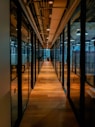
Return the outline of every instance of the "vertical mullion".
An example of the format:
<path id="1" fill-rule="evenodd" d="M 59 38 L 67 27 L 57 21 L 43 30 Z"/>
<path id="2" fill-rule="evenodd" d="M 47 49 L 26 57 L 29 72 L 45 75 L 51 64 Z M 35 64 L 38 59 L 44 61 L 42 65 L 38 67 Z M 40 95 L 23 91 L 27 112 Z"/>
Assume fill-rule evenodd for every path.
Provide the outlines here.
<path id="1" fill-rule="evenodd" d="M 67 35 L 68 33 L 68 38 L 67 51 L 67 96 L 69 99 L 70 95 L 70 20 L 68 23 L 68 31 Z"/>
<path id="2" fill-rule="evenodd" d="M 64 88 L 64 29 L 62 33 L 63 35 L 63 37 L 62 42 L 63 40 L 62 45 L 62 85 Z"/>
<path id="3" fill-rule="evenodd" d="M 39 46 L 39 39 L 38 42 L 38 75 L 40 70 L 39 66 L 40 64 L 39 63 L 40 57 Z"/>
<path id="4" fill-rule="evenodd" d="M 35 35 L 35 82 L 36 80 L 36 33 Z"/>
<path id="5" fill-rule="evenodd" d="M 31 87 L 33 90 L 33 29 L 31 32 Z"/>
<path id="6" fill-rule="evenodd" d="M 22 18 L 21 9 L 19 4 L 17 4 L 17 30 L 18 28 L 17 32 L 18 46 L 18 62 L 17 67 L 18 81 L 18 121 L 20 122 L 22 115 L 22 53 L 21 46 L 22 48 L 21 43 L 21 26 Z"/>
<path id="7" fill-rule="evenodd" d="M 61 55 L 60 62 L 60 82 L 61 80 L 61 68 L 62 70 L 61 65 L 61 61 L 62 63 L 61 59 L 62 60 L 61 52 L 62 54 L 61 49 L 62 49 L 61 46 L 62 46 L 61 43 L 62 45 L 61 35 L 60 33 L 60 57 Z"/>
<path id="8" fill-rule="evenodd" d="M 80 50 L 80 122 L 81 126 L 84 126 L 84 112 L 85 106 L 84 108 L 85 104 L 85 27 L 86 13 L 86 0 L 81 0 L 81 38 L 79 39 L 81 39 L 80 43 L 81 43 L 80 47 L 81 45 Z"/>

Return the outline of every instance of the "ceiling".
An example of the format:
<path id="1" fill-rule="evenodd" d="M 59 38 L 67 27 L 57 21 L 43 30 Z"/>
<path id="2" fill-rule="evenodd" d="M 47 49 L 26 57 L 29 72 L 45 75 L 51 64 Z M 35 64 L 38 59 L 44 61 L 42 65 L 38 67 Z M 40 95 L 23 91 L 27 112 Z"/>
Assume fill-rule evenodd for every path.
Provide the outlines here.
<path id="1" fill-rule="evenodd" d="M 54 43 L 62 31 L 65 25 L 71 16 L 74 10 L 77 6 L 78 5 L 80 0 L 19 0 L 19 2 L 21 5 L 27 17 L 30 22 L 30 23 L 37 35 L 44 48 L 51 48 Z"/>
<path id="2" fill-rule="evenodd" d="M 44 48 L 51 48 L 52 46 L 55 42 L 60 34 L 67 23 L 68 21 L 71 17 L 74 11 L 78 5 L 80 1 L 81 0 L 19 0 L 19 2 L 27 18 L 27 20 L 24 16 L 23 22 L 25 19 L 27 23 L 29 20 L 29 24 L 31 25 L 40 41 Z M 16 5 L 15 7 L 13 3 L 11 6 L 11 28 L 12 32 L 11 32 L 15 37 L 16 32 L 17 22 L 16 16 L 17 18 L 17 13 L 16 15 L 17 10 Z M 25 27 L 24 22 L 22 26 L 22 31 L 24 40 L 27 40 L 27 37 L 29 33 L 27 31 L 27 27 Z M 50 2 L 52 3 L 49 3 Z"/>
<path id="3" fill-rule="evenodd" d="M 36 25 L 38 33 L 40 35 L 42 43 L 45 48 L 50 48 L 52 43 L 52 41 L 56 32 L 63 15 L 64 15 L 68 6 L 67 7 L 68 3 L 68 0 L 30 0 L 26 1 L 28 0 L 23 0 L 23 2 L 24 6 L 28 13 L 29 15 L 30 13 L 30 18 L 31 16 L 34 24 L 35 27 Z"/>

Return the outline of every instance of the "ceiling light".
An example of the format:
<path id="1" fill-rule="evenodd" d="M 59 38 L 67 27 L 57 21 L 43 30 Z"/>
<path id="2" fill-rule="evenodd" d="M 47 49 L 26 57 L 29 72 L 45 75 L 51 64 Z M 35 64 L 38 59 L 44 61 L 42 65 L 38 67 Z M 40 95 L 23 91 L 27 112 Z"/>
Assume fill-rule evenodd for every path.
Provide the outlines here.
<path id="1" fill-rule="evenodd" d="M 76 40 L 71 39 L 70 41 L 72 42 Z"/>
<path id="2" fill-rule="evenodd" d="M 85 35 L 88 35 L 88 32 L 85 32 Z"/>
<path id="3" fill-rule="evenodd" d="M 75 44 L 78 46 L 80 46 L 80 43 Z"/>
<path id="4" fill-rule="evenodd" d="M 50 31 L 50 28 L 45 29 L 48 31 Z"/>
<path id="5" fill-rule="evenodd" d="M 81 30 L 79 29 L 77 29 L 76 35 L 79 36 L 81 35 Z M 85 35 L 88 35 L 88 32 L 85 32 Z"/>
<path id="6" fill-rule="evenodd" d="M 65 44 L 67 44 L 67 41 L 64 41 Z"/>
<path id="7" fill-rule="evenodd" d="M 47 3 L 52 4 L 53 4 L 53 1 L 51 0 Z"/>
<path id="8" fill-rule="evenodd" d="M 86 40 L 85 43 L 88 44 L 90 43 L 90 40 Z"/>
<path id="9" fill-rule="evenodd" d="M 77 29 L 76 35 L 79 36 L 80 36 L 80 29 Z"/>
<path id="10" fill-rule="evenodd" d="M 94 36 L 91 40 L 93 43 L 95 41 L 95 37 Z"/>
<path id="11" fill-rule="evenodd" d="M 52 16 L 52 14 L 50 14 L 49 17 L 50 19 Z"/>

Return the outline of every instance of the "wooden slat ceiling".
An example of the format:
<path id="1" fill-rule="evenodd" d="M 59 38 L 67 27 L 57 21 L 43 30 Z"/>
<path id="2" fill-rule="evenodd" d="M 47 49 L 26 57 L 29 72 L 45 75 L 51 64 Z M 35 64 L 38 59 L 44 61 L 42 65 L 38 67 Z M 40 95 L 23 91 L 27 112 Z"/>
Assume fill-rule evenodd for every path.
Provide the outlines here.
<path id="1" fill-rule="evenodd" d="M 38 25 L 39 23 L 39 25 L 38 29 L 43 42 L 45 48 L 49 47 L 47 48 L 51 47 L 52 43 L 52 41 L 57 30 L 61 19 L 64 13 L 67 8 L 67 6 L 68 0 L 30 0 L 27 2 L 26 3 L 29 7 L 31 11 L 32 15 L 33 13 L 34 18 L 36 21 L 36 25 Z M 52 1 L 53 3 L 54 4 L 49 4 L 49 1 Z M 47 28 L 51 29 L 49 30 L 51 31 L 47 31 Z"/>
<path id="2" fill-rule="evenodd" d="M 49 1 L 51 0 L 19 0 L 20 3 L 22 8 L 23 8 L 24 12 L 27 12 L 26 17 L 30 18 L 31 22 L 30 24 L 33 24 L 34 28 L 32 28 L 36 31 L 38 31 L 37 34 L 39 36 L 40 36 L 41 43 L 43 44 L 44 48 L 51 48 L 51 47 L 55 41 L 54 40 L 54 39 L 56 35 L 56 32 L 58 36 L 59 32 L 60 34 L 59 26 L 60 28 L 60 24 L 61 24 L 61 28 L 62 30 L 64 26 L 63 23 L 61 23 L 61 21 L 69 10 L 73 3 L 78 1 L 80 0 L 53 0 L 53 4 L 49 4 Z M 11 16 L 12 24 L 15 28 L 16 27 L 16 23 L 15 19 L 16 20 L 14 16 L 12 14 Z M 27 33 L 26 28 L 24 29 L 23 27 L 23 31 L 24 37 L 26 36 L 27 38 Z M 45 30 L 48 28 L 50 28 L 50 31 Z M 65 18 L 65 23 L 66 23 L 66 19 Z M 58 34 L 57 32 L 58 31 Z"/>
<path id="3" fill-rule="evenodd" d="M 54 36 L 56 32 L 59 25 L 61 19 L 66 9 L 67 5 L 67 0 L 62 1 L 64 0 L 55 0 L 53 5 L 52 12 L 51 20 L 50 27 L 49 37 L 48 42 L 51 44 Z"/>

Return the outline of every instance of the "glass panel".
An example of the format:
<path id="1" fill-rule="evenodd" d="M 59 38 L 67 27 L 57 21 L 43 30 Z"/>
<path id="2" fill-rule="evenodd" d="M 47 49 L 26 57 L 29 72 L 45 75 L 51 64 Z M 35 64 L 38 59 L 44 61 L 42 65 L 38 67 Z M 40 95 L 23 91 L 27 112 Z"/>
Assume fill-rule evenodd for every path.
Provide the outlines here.
<path id="1" fill-rule="evenodd" d="M 55 42 L 55 70 L 57 75 L 58 75 L 57 68 L 58 55 L 57 52 L 58 52 L 57 47 L 57 42 Z"/>
<path id="2" fill-rule="evenodd" d="M 16 15 L 17 8 L 13 2 L 11 0 L 11 4 L 10 9 L 11 7 L 10 14 L 11 12 L 10 21 L 11 25 L 10 26 L 10 37 L 11 35 L 10 40 L 10 57 L 11 63 L 10 61 L 11 66 L 10 64 L 11 68 L 10 66 L 11 70 L 11 106 L 12 104 L 11 108 L 13 109 L 11 109 L 12 117 L 11 116 L 12 122 L 12 127 L 14 126 L 17 120 L 18 116 L 18 84 L 17 69 L 17 58 L 18 60 L 17 56 L 18 58 L 17 53 L 17 46 L 18 48 L 17 43 L 17 27 L 16 29 L 17 23 L 17 13 Z"/>
<path id="3" fill-rule="evenodd" d="M 43 50 L 41 44 L 39 44 L 39 68 L 40 70 L 44 59 L 44 48 Z"/>
<path id="4" fill-rule="evenodd" d="M 36 64 L 35 61 L 36 57 L 35 52 L 35 41 L 36 37 L 35 39 L 35 34 L 33 34 L 33 87 L 35 84 L 35 79 L 36 79 L 35 75 L 36 71 L 35 68 Z"/>
<path id="5" fill-rule="evenodd" d="M 38 56 L 39 58 L 38 49 L 38 40 L 36 40 L 36 80 L 38 76 Z"/>
<path id="6" fill-rule="evenodd" d="M 62 33 L 60 40 L 60 80 L 62 83 L 62 76 L 63 76 L 62 72 L 63 74 L 62 70 L 63 66 L 62 65 L 62 61 L 63 49 L 63 42 L 62 37 L 63 39 L 63 35 Z"/>
<path id="7" fill-rule="evenodd" d="M 50 49 L 43 49 L 44 51 L 44 61 L 48 60 L 49 62 L 50 58 Z"/>
<path id="8" fill-rule="evenodd" d="M 67 26 L 65 27 L 64 36 L 64 90 L 67 91 Z"/>
<path id="9" fill-rule="evenodd" d="M 30 54 L 29 50 L 30 40 L 30 35 L 29 30 L 27 24 L 28 22 L 25 16 L 23 14 L 22 17 L 22 24 L 21 28 L 22 36 L 22 48 L 21 46 L 22 52 L 22 107 L 23 111 L 24 111 L 27 105 L 28 100 L 29 96 L 29 92 L 30 86 L 29 81 L 30 83 L 29 74 L 29 69 L 30 65 L 29 58 L 29 52 Z"/>
<path id="10" fill-rule="evenodd" d="M 56 44 L 57 50 L 57 60 L 56 65 L 58 78 L 60 81 L 60 68 L 61 70 L 60 66 L 61 68 L 60 63 L 60 36 L 57 41 L 57 46 Z"/>
<path id="11" fill-rule="evenodd" d="M 85 64 L 86 76 L 85 91 L 85 126 L 87 127 L 91 127 L 89 126 L 94 127 L 95 125 L 95 115 L 94 117 L 95 111 L 95 16 L 93 15 L 95 10 L 95 1 L 92 1 L 86 0 L 86 6 L 87 4 L 86 13 L 86 22 L 85 37 L 86 38 L 85 41 Z"/>
<path id="12" fill-rule="evenodd" d="M 78 118 L 80 114 L 79 115 L 80 103 L 80 75 L 79 77 L 80 73 L 80 38 L 81 34 L 80 25 L 80 4 L 76 9 L 71 19 L 70 32 L 70 97 L 75 111 L 77 115 L 77 119 Z"/>

